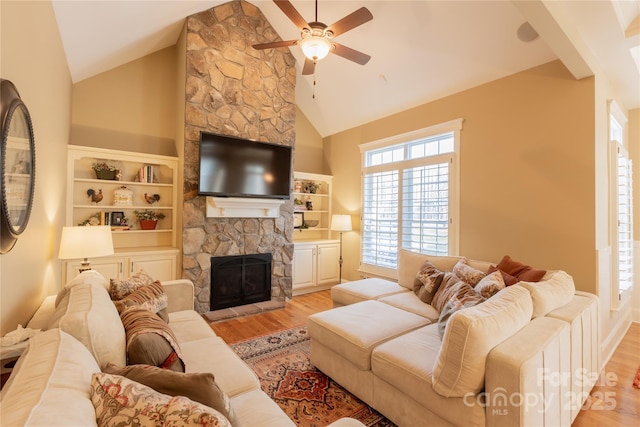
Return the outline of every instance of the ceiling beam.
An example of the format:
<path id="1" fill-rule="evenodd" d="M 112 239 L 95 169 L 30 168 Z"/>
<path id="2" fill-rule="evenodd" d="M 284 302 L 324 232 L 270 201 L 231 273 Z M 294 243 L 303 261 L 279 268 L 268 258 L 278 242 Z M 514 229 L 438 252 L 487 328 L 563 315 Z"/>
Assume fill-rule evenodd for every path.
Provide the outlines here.
<path id="1" fill-rule="evenodd" d="M 588 60 L 595 59 L 587 45 L 583 42 L 577 31 L 563 15 L 561 10 L 554 10 L 553 2 L 541 0 L 527 1 L 512 0 L 513 3 L 545 42 L 554 52 L 576 79 L 580 79 L 594 75 L 593 69 L 589 65 Z"/>

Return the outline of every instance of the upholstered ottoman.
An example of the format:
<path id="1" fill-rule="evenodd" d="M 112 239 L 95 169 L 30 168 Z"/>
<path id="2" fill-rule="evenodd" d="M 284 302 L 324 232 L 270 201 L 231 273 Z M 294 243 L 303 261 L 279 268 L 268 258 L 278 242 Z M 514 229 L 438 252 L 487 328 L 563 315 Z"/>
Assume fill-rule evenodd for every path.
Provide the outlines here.
<path id="1" fill-rule="evenodd" d="M 371 353 L 376 346 L 395 337 L 430 323 L 429 319 L 375 300 L 357 303 L 314 314 L 307 319 L 308 330 L 311 340 L 311 363 L 367 403 L 371 404 L 372 398 L 373 376 L 371 372 Z"/>
<path id="2" fill-rule="evenodd" d="M 373 300 L 401 293 L 410 292 L 407 288 L 391 281 L 377 278 L 369 278 L 340 284 L 332 287 L 331 292 L 331 296 L 334 303 L 334 307 L 338 307 L 348 305 L 367 300 Z"/>

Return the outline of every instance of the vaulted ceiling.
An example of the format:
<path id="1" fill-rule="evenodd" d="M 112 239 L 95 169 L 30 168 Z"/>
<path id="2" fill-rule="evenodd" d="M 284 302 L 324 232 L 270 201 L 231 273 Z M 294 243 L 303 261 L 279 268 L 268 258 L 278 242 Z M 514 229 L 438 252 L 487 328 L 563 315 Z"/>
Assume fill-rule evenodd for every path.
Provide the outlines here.
<path id="1" fill-rule="evenodd" d="M 640 33 L 633 24 L 640 14 L 640 0 L 565 1 L 561 0 L 505 1 L 458 1 L 404 0 L 348 1 L 319 0 L 317 19 L 329 25 L 364 5 L 374 16 L 373 20 L 338 37 L 340 43 L 371 55 L 372 59 L 364 67 L 332 54 L 317 64 L 315 76 L 298 76 L 295 101 L 321 135 L 327 136 L 356 126 L 559 58 L 577 79 L 602 72 L 607 76 L 619 102 L 627 109 L 640 108 L 640 72 L 633 53 L 640 44 Z M 190 0 L 84 1 L 52 0 L 73 81 L 77 82 L 175 44 L 187 16 L 224 3 L 218 0 Z M 283 40 L 299 39 L 299 31 L 271 0 L 250 0 L 260 9 Z M 315 20 L 315 3 L 309 0 L 291 0 L 294 6 L 307 21 Z M 519 26 L 528 21 L 541 36 L 531 42 L 523 42 L 516 36 Z M 290 48 L 302 69 L 303 57 L 298 46 Z"/>

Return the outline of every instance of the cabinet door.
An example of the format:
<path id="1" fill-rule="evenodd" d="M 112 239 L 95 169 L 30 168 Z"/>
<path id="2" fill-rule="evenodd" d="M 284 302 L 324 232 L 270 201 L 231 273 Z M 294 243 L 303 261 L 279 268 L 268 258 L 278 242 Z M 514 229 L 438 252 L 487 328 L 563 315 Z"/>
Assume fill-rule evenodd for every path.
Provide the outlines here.
<path id="1" fill-rule="evenodd" d="M 90 260 L 90 268 L 97 271 L 100 273 L 108 280 L 112 278 L 116 279 L 124 277 L 124 266 L 125 260 L 122 258 L 108 258 L 110 259 L 98 260 Z M 79 269 L 81 265 L 81 261 L 71 261 L 66 262 L 65 275 L 65 283 L 69 282 L 79 274 Z"/>
<path id="2" fill-rule="evenodd" d="M 308 246 L 296 248 L 294 251 L 293 264 L 293 289 L 298 288 L 316 285 L 315 279 L 316 273 L 316 245 Z"/>
<path id="3" fill-rule="evenodd" d="M 162 281 L 175 279 L 175 267 L 176 261 L 174 256 L 150 255 L 149 256 L 131 257 L 130 262 L 130 266 L 128 274 L 130 276 L 136 273 L 141 269 L 148 273 L 153 279 Z"/>
<path id="4" fill-rule="evenodd" d="M 324 244 L 322 245 L 318 245 L 317 266 L 317 284 L 320 285 L 331 283 L 337 283 L 339 279 L 339 251 L 340 249 L 338 244 Z"/>

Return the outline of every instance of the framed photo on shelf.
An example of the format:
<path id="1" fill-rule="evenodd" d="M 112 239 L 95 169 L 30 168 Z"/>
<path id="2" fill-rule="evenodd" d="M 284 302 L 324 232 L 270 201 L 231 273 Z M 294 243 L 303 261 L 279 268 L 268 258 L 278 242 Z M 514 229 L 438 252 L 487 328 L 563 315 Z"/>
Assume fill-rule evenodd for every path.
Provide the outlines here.
<path id="1" fill-rule="evenodd" d="M 124 220 L 125 216 L 124 217 L 124 212 L 111 212 L 110 225 L 113 226 L 121 226 L 126 224 Z"/>
<path id="2" fill-rule="evenodd" d="M 304 213 L 302 212 L 294 212 L 293 223 L 295 229 L 301 229 L 304 223 Z"/>

